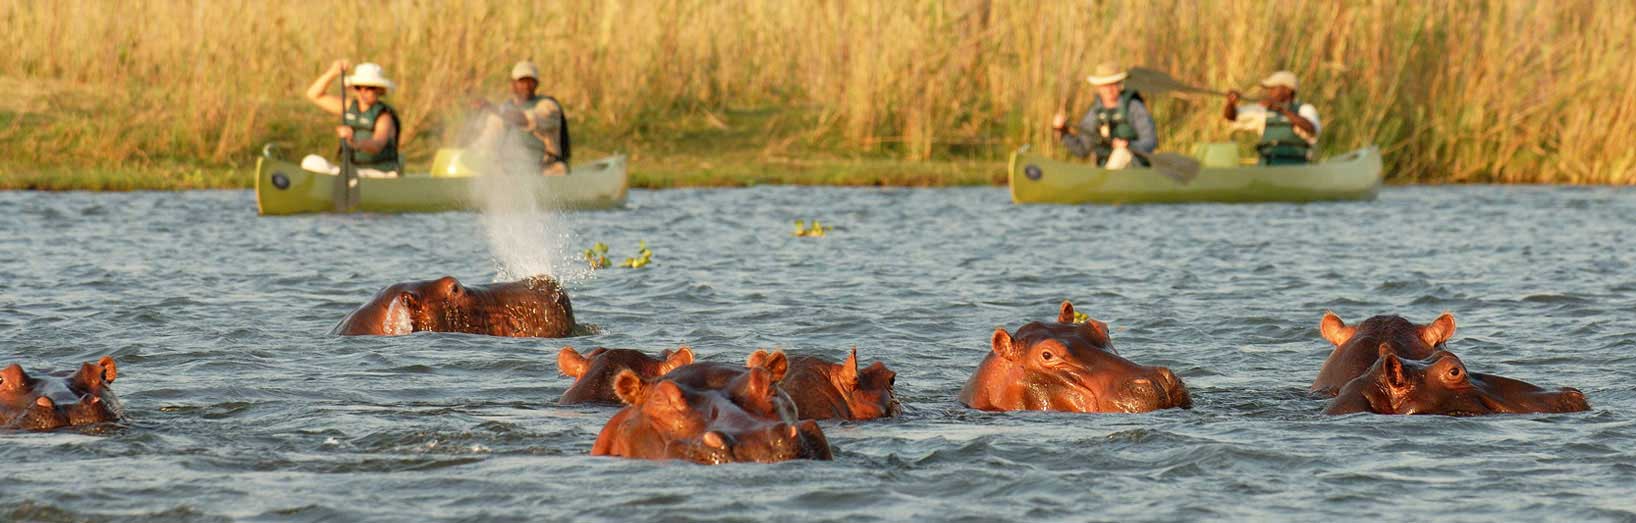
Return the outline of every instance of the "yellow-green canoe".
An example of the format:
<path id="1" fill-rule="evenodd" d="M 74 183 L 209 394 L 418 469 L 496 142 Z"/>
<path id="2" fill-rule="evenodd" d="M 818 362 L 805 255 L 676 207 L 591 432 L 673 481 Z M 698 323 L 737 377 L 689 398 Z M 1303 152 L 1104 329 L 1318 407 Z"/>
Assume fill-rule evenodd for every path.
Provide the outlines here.
<path id="1" fill-rule="evenodd" d="M 431 173 L 407 174 L 394 178 L 358 178 L 359 197 L 355 211 L 384 213 L 427 212 L 479 209 L 479 204 L 471 191 L 476 174 L 459 161 L 461 149 L 440 149 Z M 510 186 L 535 188 L 540 203 L 559 209 L 598 209 L 624 206 L 628 187 L 625 155 L 617 155 L 589 162 L 575 164 L 566 176 L 532 176 Z M 255 187 L 258 210 L 261 215 L 281 215 L 333 211 L 336 175 L 305 170 L 295 163 L 279 157 L 270 146 L 258 161 Z"/>
<path id="2" fill-rule="evenodd" d="M 1371 146 L 1313 164 L 1290 166 L 1239 165 L 1235 144 L 1203 144 L 1194 151 L 1203 166 L 1196 177 L 1186 181 L 1168 177 L 1151 169 L 1131 168 L 1110 171 L 1082 161 L 1062 160 L 1028 152 L 1027 146 L 1012 154 L 1009 166 L 1009 185 L 1013 203 L 1098 204 L 1215 202 L 1300 202 L 1334 200 L 1367 200 L 1375 198 L 1382 180 L 1382 161 L 1378 148 Z"/>

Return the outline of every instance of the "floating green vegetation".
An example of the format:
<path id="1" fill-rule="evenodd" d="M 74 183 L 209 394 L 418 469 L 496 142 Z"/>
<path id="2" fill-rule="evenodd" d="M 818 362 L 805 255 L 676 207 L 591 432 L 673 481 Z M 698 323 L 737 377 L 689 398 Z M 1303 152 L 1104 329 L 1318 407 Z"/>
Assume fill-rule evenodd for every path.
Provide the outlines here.
<path id="1" fill-rule="evenodd" d="M 611 263 L 606 255 L 609 249 L 607 245 L 598 241 L 590 248 L 583 251 L 583 255 L 591 269 L 599 269 L 611 267 Z"/>
<path id="2" fill-rule="evenodd" d="M 652 252 L 646 245 L 644 241 L 639 240 L 638 245 L 639 250 L 636 258 L 627 258 L 621 263 L 620 267 L 635 268 L 640 268 L 646 266 L 651 262 Z"/>
<path id="3" fill-rule="evenodd" d="M 609 268 L 613 266 L 608 256 L 609 248 L 605 243 L 597 242 L 590 248 L 583 250 L 583 256 L 589 266 L 593 269 L 600 269 Z M 640 268 L 650 264 L 653 254 L 644 241 L 638 240 L 638 251 L 636 257 L 627 257 L 617 266 L 625 268 Z"/>
<path id="4" fill-rule="evenodd" d="M 793 236 L 800 237 L 821 237 L 826 235 L 828 231 L 834 229 L 823 225 L 817 220 L 813 220 L 809 228 L 803 220 L 796 220 Z"/>
<path id="5" fill-rule="evenodd" d="M 1082 324 L 1087 322 L 1091 319 L 1086 313 L 1080 312 L 1076 310 L 1072 319 L 1072 323 L 1077 324 Z"/>

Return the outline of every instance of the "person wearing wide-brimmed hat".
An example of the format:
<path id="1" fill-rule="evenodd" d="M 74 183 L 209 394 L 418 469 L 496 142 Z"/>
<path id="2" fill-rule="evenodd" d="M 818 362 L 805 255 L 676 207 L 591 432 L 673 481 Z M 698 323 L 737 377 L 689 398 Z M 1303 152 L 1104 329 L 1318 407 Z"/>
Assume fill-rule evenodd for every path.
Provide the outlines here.
<path id="1" fill-rule="evenodd" d="M 549 175 L 566 175 L 571 147 L 567 122 L 562 106 L 554 97 L 536 94 L 539 84 L 539 70 L 531 61 L 522 61 L 515 64 L 511 70 L 510 96 L 497 107 L 484 100 L 473 100 L 473 107 L 487 112 L 482 132 L 474 143 L 490 149 L 491 157 L 501 162 L 498 167 L 509 172 L 526 172 Z"/>
<path id="2" fill-rule="evenodd" d="M 398 126 L 400 120 L 395 110 L 381 99 L 395 86 L 384 74 L 380 65 L 372 63 L 359 63 L 345 79 L 345 85 L 355 93 L 343 108 L 341 97 L 328 91 L 335 78 L 346 71 L 350 64 L 345 60 L 337 60 L 307 90 L 306 97 L 317 106 L 334 115 L 343 115 L 344 124 L 336 128 L 337 135 L 347 143 L 352 154 L 352 163 L 360 176 L 396 176 L 401 169 L 398 152 L 399 139 Z"/>
<path id="3" fill-rule="evenodd" d="M 1151 155 L 1157 145 L 1156 127 L 1143 99 L 1137 91 L 1124 89 L 1124 81 L 1128 74 L 1124 69 L 1113 63 L 1104 63 L 1097 66 L 1088 80 L 1095 88 L 1096 96 L 1091 107 L 1079 123 L 1077 130 L 1067 127 L 1067 115 L 1059 112 L 1054 116 L 1052 126 L 1054 133 L 1073 155 L 1084 158 L 1094 152 L 1097 165 L 1112 169 L 1122 168 L 1131 163 L 1147 167 L 1148 163 L 1142 156 Z M 1133 150 L 1141 155 L 1132 155 Z"/>
<path id="4" fill-rule="evenodd" d="M 1223 117 L 1232 122 L 1233 129 L 1257 132 L 1261 136 L 1257 146 L 1261 165 L 1307 164 L 1316 145 L 1320 129 L 1318 111 L 1310 104 L 1303 103 L 1296 99 L 1297 78 L 1291 71 L 1277 71 L 1261 81 L 1266 96 L 1257 104 L 1237 105 L 1241 95 L 1238 91 L 1229 91 Z"/>

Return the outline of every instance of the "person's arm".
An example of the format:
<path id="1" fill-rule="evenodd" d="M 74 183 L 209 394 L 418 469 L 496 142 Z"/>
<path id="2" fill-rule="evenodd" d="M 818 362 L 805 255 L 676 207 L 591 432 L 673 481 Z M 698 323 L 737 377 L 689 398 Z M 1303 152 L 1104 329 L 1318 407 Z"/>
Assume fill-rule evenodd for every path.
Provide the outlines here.
<path id="1" fill-rule="evenodd" d="M 1150 155 L 1156 148 L 1157 144 L 1156 127 L 1150 114 L 1142 101 L 1138 100 L 1131 100 L 1127 109 L 1130 114 L 1131 122 L 1138 135 L 1135 141 L 1128 143 L 1128 148 L 1133 151 Z"/>
<path id="2" fill-rule="evenodd" d="M 329 91 L 334 84 L 335 79 L 349 67 L 349 63 L 345 60 L 336 60 L 327 70 L 310 85 L 305 94 L 307 99 L 325 111 L 335 115 L 341 115 L 344 109 L 341 98 Z"/>
<path id="3" fill-rule="evenodd" d="M 1310 104 L 1303 104 L 1297 112 L 1298 116 L 1311 124 L 1311 128 L 1310 132 L 1300 133 L 1309 143 L 1316 143 L 1318 135 L 1321 133 L 1321 125 L 1318 113 L 1315 108 Z M 1301 129 L 1298 125 L 1296 129 Z"/>
<path id="4" fill-rule="evenodd" d="M 354 138 L 348 138 L 349 145 L 356 150 L 371 154 L 380 152 L 397 132 L 394 119 L 391 114 L 383 113 L 377 118 L 369 140 L 358 141 Z"/>
<path id="5" fill-rule="evenodd" d="M 544 100 L 537 104 L 533 110 L 527 113 L 526 129 L 544 144 L 548 153 L 557 158 L 561 157 L 561 145 L 558 141 L 562 111 L 560 106 L 548 100 Z"/>
<path id="6" fill-rule="evenodd" d="M 1087 111 L 1086 115 L 1079 124 L 1081 132 L 1077 134 L 1069 130 L 1060 133 L 1060 140 L 1067 148 L 1070 154 L 1077 157 L 1084 158 L 1090 156 L 1095 139 L 1095 122 L 1091 113 Z"/>
<path id="7" fill-rule="evenodd" d="M 1223 115 L 1226 120 L 1236 122 L 1238 117 L 1238 112 L 1237 107 L 1241 96 L 1239 92 L 1235 90 L 1229 90 L 1226 96 L 1226 102 Z"/>
<path id="8" fill-rule="evenodd" d="M 1292 124 L 1296 129 L 1312 136 L 1316 136 L 1317 128 L 1315 122 L 1304 117 L 1297 112 L 1292 110 L 1286 105 L 1278 105 L 1272 108 L 1272 109 L 1290 120 Z"/>

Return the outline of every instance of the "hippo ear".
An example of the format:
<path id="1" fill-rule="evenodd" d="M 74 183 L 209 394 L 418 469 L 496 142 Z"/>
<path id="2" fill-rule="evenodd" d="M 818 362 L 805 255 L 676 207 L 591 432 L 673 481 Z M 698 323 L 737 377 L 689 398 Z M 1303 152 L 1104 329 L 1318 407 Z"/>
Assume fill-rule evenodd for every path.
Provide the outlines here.
<path id="1" fill-rule="evenodd" d="M 1347 326 L 1337 315 L 1330 311 L 1326 311 L 1320 323 L 1320 332 L 1323 337 L 1337 347 L 1344 345 L 1355 334 L 1356 328 L 1351 326 Z"/>
<path id="2" fill-rule="evenodd" d="M 624 403 L 628 405 L 636 405 L 642 400 L 647 384 L 634 372 L 628 369 L 622 369 L 614 379 L 614 393 Z"/>
<path id="3" fill-rule="evenodd" d="M 117 368 L 114 359 L 109 356 L 102 356 L 98 361 L 98 365 L 101 369 L 102 373 L 102 378 L 105 383 L 113 383 L 117 377 Z"/>
<path id="4" fill-rule="evenodd" d="M 665 361 L 660 365 L 659 374 L 662 375 L 667 374 L 677 368 L 690 364 L 694 362 L 695 356 L 689 347 L 685 346 L 681 346 L 674 351 L 669 351 L 664 355 Z"/>
<path id="5" fill-rule="evenodd" d="M 1451 338 L 1455 331 L 1455 320 L 1452 314 L 1448 312 L 1444 312 L 1431 323 L 1420 328 L 1420 338 L 1429 346 L 1434 346 L 1445 342 Z"/>
<path id="6" fill-rule="evenodd" d="M 1378 356 L 1381 367 L 1382 378 L 1389 389 L 1395 392 L 1408 388 L 1408 382 L 1402 361 L 1387 343 L 1382 343 L 1378 348 Z"/>
<path id="7" fill-rule="evenodd" d="M 859 372 L 857 364 L 856 347 L 853 347 L 849 353 L 847 359 L 840 364 L 837 374 L 837 379 L 844 390 L 854 390 L 858 388 L 859 384 Z"/>
<path id="8" fill-rule="evenodd" d="M 1020 355 L 1010 334 L 1002 327 L 996 329 L 991 338 L 991 348 L 993 352 L 1008 360 L 1016 361 L 1020 360 Z"/>
<path id="9" fill-rule="evenodd" d="M 752 368 L 759 367 L 767 369 L 772 375 L 772 381 L 779 382 L 783 379 L 788 369 L 788 363 L 786 355 L 781 351 L 775 351 L 770 354 L 763 350 L 758 349 L 748 357 L 746 365 Z"/>
<path id="10" fill-rule="evenodd" d="M 1069 324 L 1073 323 L 1075 316 L 1075 311 L 1073 306 L 1070 301 L 1064 300 L 1059 309 L 1059 314 L 1057 320 L 1058 323 Z"/>
<path id="11" fill-rule="evenodd" d="M 584 375 L 589 363 L 587 359 L 570 346 L 565 346 L 558 352 L 557 363 L 560 373 L 566 376 L 572 377 L 577 379 Z"/>
<path id="12" fill-rule="evenodd" d="M 1098 345 L 1105 347 L 1111 344 L 1111 338 L 1108 331 L 1108 327 L 1106 323 L 1095 319 L 1088 319 L 1084 325 L 1084 328 L 1090 331 L 1093 335 L 1092 341 Z"/>

